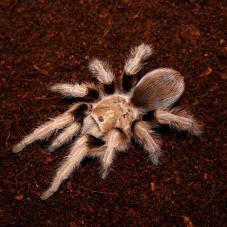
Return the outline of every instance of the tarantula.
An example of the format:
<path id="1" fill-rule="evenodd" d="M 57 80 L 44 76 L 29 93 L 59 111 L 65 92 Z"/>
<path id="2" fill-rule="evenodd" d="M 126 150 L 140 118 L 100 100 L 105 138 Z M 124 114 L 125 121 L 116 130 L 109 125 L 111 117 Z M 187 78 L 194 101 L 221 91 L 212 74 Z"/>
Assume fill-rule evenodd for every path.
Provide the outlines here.
<path id="1" fill-rule="evenodd" d="M 148 153 L 153 163 L 157 165 L 160 154 L 160 140 L 154 130 L 154 125 L 148 121 L 144 121 L 143 115 L 151 111 L 158 124 L 166 124 L 179 130 L 184 130 L 198 136 L 200 133 L 200 126 L 186 110 L 171 107 L 179 99 L 184 90 L 184 80 L 180 73 L 170 68 L 160 68 L 149 72 L 138 82 L 137 76 L 147 59 L 152 55 L 153 51 L 150 45 L 142 44 L 131 49 L 129 57 L 125 64 L 121 79 L 121 84 L 117 86 L 113 72 L 107 63 L 97 59 L 90 62 L 89 68 L 98 80 L 99 84 L 92 83 L 58 84 L 53 85 L 50 90 L 65 96 L 78 98 L 79 102 L 71 106 L 68 111 L 50 120 L 36 129 L 13 148 L 13 152 L 17 153 L 36 140 L 41 140 L 46 139 L 52 135 L 56 131 L 62 130 L 49 147 L 50 153 L 70 141 L 76 136 L 78 137 L 73 144 L 68 155 L 59 168 L 54 178 L 50 187 L 41 195 L 41 199 L 46 200 L 57 191 L 61 183 L 70 176 L 74 168 L 78 167 L 83 159 L 87 156 L 97 157 L 100 159 L 102 167 L 102 178 L 105 178 L 109 172 L 111 164 L 115 156 L 118 151 L 124 151 L 129 147 L 131 139 L 133 139 L 140 143 Z"/>

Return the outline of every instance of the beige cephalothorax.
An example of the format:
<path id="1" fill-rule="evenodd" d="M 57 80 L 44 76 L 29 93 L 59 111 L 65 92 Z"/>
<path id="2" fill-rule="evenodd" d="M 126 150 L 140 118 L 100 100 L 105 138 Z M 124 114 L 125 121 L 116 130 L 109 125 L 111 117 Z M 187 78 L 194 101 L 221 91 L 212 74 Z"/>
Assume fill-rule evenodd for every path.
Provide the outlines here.
<path id="1" fill-rule="evenodd" d="M 132 139 L 141 144 L 148 153 L 153 163 L 157 165 L 160 154 L 160 140 L 155 132 L 155 127 L 159 124 L 165 124 L 180 130 L 184 130 L 196 135 L 201 133 L 200 126 L 187 111 L 177 108 L 172 108 L 172 105 L 182 96 L 184 89 L 184 80 L 180 73 L 172 69 L 166 68 L 160 68 L 147 73 L 142 79 L 138 81 L 137 75 L 142 68 L 144 63 L 151 55 L 153 51 L 150 45 L 142 44 L 132 49 L 128 59 L 125 64 L 120 86 L 115 85 L 115 77 L 113 72 L 107 63 L 96 59 L 91 62 L 89 66 L 90 71 L 96 76 L 97 83 L 54 84 L 49 90 L 66 96 L 77 98 L 78 102 L 70 107 L 68 111 L 50 120 L 37 128 L 13 148 L 13 152 L 17 153 L 33 142 L 46 139 L 56 132 L 60 132 L 49 147 L 49 151 L 52 152 L 61 146 L 73 140 L 74 141 L 68 155 L 59 168 L 53 179 L 51 186 L 41 195 L 41 199 L 46 199 L 53 195 L 58 189 L 62 182 L 69 177 L 73 170 L 80 165 L 81 161 L 87 156 L 98 157 L 102 165 L 102 178 L 105 178 L 108 174 L 112 163 L 117 152 L 127 150 Z M 151 123 L 156 120 L 155 124 Z"/>
<path id="2" fill-rule="evenodd" d="M 99 127 L 101 132 L 105 134 L 112 130 L 113 128 L 117 128 L 122 130 L 126 133 L 129 129 L 130 131 L 130 125 L 131 127 L 133 121 L 139 117 L 139 111 L 135 108 L 130 100 L 127 96 L 117 95 L 112 95 L 106 97 L 97 103 L 91 113 L 91 115 L 94 119 Z"/>

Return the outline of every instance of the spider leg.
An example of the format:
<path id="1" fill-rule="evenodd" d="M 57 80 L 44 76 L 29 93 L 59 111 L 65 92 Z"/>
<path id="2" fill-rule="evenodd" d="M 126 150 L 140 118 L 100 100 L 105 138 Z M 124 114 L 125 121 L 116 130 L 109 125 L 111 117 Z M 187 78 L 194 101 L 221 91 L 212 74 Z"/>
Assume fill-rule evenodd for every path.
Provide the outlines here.
<path id="1" fill-rule="evenodd" d="M 44 200 L 48 199 L 51 196 L 56 192 L 63 181 L 67 179 L 76 167 L 78 168 L 80 164 L 83 159 L 87 154 L 88 150 L 87 142 L 87 138 L 86 136 L 82 136 L 77 140 L 71 148 L 69 155 L 67 156 L 65 160 L 59 168 L 54 178 L 53 179 L 51 186 L 41 195 L 41 199 Z"/>
<path id="2" fill-rule="evenodd" d="M 52 152 L 64 144 L 65 144 L 70 141 L 73 137 L 73 136 L 77 135 L 81 127 L 81 124 L 77 122 L 75 122 L 71 124 L 71 125 L 64 129 L 64 131 L 57 136 L 53 141 L 51 145 L 48 148 L 49 152 Z"/>
<path id="3" fill-rule="evenodd" d="M 134 78 L 141 69 L 142 68 L 145 61 L 146 60 L 152 55 L 153 51 L 152 52 L 152 47 L 143 43 L 143 44 L 140 45 L 135 47 L 132 49 L 131 50 L 129 57 L 126 62 L 124 68 L 124 72 L 122 80 L 122 86 L 125 91 L 129 91 L 133 85 L 134 81 Z"/>
<path id="4" fill-rule="evenodd" d="M 114 74 L 107 62 L 102 61 L 98 59 L 94 59 L 94 60 L 90 62 L 89 66 L 89 70 L 95 75 L 99 82 L 100 82 L 103 84 L 103 88 L 104 92 L 108 94 L 112 94 L 113 93 L 115 89 L 114 78 Z"/>
<path id="5" fill-rule="evenodd" d="M 99 81 L 100 82 L 106 84 L 111 84 L 113 82 L 114 76 L 113 72 L 112 71 L 107 63 L 102 61 L 98 59 L 94 59 L 94 60 L 90 62 L 89 67 L 90 71 L 94 74 Z"/>
<path id="6" fill-rule="evenodd" d="M 87 143 L 89 148 L 88 156 L 93 157 L 103 158 L 104 152 L 105 154 L 106 146 L 105 141 L 98 137 L 96 137 L 90 134 L 88 134 L 88 139 Z"/>
<path id="7" fill-rule="evenodd" d="M 46 199 L 50 197 L 53 193 L 57 191 L 59 187 L 63 180 L 67 179 L 75 167 L 78 167 L 80 163 L 85 156 L 91 156 L 96 157 L 94 156 L 102 157 L 102 156 L 104 149 L 105 142 L 91 134 L 94 134 L 100 136 L 102 135 L 94 121 L 90 115 L 85 118 L 83 122 L 83 126 L 81 130 L 81 136 L 74 144 L 71 149 L 69 154 L 66 159 L 63 163 L 58 170 L 56 175 L 55 176 L 51 185 L 47 191 L 42 194 L 41 199 L 45 200 Z"/>
<path id="8" fill-rule="evenodd" d="M 117 151 L 121 151 L 127 149 L 129 142 L 129 141 L 126 135 L 122 131 L 118 129 L 115 129 L 111 131 L 107 137 L 106 147 L 107 147 L 102 160 L 102 178 L 105 179 L 109 172 L 110 168 L 111 165 L 113 161 Z"/>
<path id="9" fill-rule="evenodd" d="M 155 112 L 155 116 L 159 123 L 162 124 L 166 124 L 178 130 L 184 130 L 190 132 L 190 133 L 195 135 L 198 136 L 201 134 L 201 126 L 194 120 L 193 116 L 186 111 L 178 108 L 175 108 L 169 111 L 165 110 L 156 110 Z"/>
<path id="10" fill-rule="evenodd" d="M 158 164 L 158 159 L 160 155 L 160 141 L 155 134 L 150 128 L 150 126 L 147 122 L 143 121 L 136 121 L 133 126 L 133 130 L 134 138 L 141 144 L 142 144 L 146 151 L 148 152 L 151 159 L 154 164 Z"/>
<path id="11" fill-rule="evenodd" d="M 83 113 L 89 108 L 87 104 L 81 103 L 83 104 L 76 104 L 72 106 L 69 110 L 57 117 L 52 119 L 38 127 L 33 132 L 28 135 L 19 143 L 13 148 L 13 152 L 15 153 L 19 152 L 25 148 L 28 145 L 38 140 L 43 140 L 48 138 L 55 132 L 71 124 L 76 120 L 77 121 L 81 121 L 85 114 Z"/>
<path id="12" fill-rule="evenodd" d="M 70 97 L 70 96 L 75 97 L 85 97 L 83 96 L 87 95 L 88 91 L 87 87 L 83 85 L 76 84 L 58 83 L 59 84 L 55 84 L 50 87 L 49 90 L 53 92 L 62 94 L 63 96 Z"/>
<path id="13" fill-rule="evenodd" d="M 67 97 L 84 98 L 88 97 L 89 98 L 97 99 L 99 97 L 99 93 L 95 85 L 91 83 L 73 84 L 62 83 L 58 83 L 58 84 L 53 85 L 49 88 L 51 92 L 59 93 L 64 96 Z"/>

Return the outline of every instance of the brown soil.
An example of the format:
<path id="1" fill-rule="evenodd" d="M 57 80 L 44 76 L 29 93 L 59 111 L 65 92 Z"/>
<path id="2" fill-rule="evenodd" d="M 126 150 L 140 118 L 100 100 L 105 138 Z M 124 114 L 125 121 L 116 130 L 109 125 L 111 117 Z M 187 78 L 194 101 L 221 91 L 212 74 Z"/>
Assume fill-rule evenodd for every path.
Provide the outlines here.
<path id="1" fill-rule="evenodd" d="M 226 183 L 225 176 L 224 149 L 226 149 L 226 105 L 224 101 L 226 97 L 226 62 L 227 50 L 225 33 L 227 5 L 225 1 L 205 0 L 172 1 L 164 0 L 145 1 L 121 0 L 113 1 L 83 0 L 51 1 L 39 0 L 35 1 L 25 0 L 1 0 L 0 5 L 0 72 L 1 96 L 0 103 L 1 144 L 0 163 L 0 208 L 1 226 L 124 226 L 224 226 L 225 221 Z M 80 171 L 75 173 L 68 181 L 64 183 L 58 192 L 47 201 L 41 201 L 38 196 L 48 186 L 57 166 L 67 152 L 68 146 L 50 155 L 47 150 L 47 143 L 33 145 L 16 155 L 11 152 L 12 147 L 33 128 L 43 122 L 49 117 L 55 116 L 66 109 L 68 102 L 56 95 L 50 94 L 47 89 L 51 84 L 64 81 L 87 80 L 92 78 L 87 69 L 88 61 L 97 56 L 109 60 L 114 67 L 115 72 L 119 75 L 130 47 L 141 42 L 152 43 L 155 48 L 155 54 L 147 68 L 170 67 L 180 71 L 185 76 L 186 90 L 180 102 L 181 106 L 188 107 L 205 126 L 203 135 L 200 139 L 176 133 L 162 133 L 163 143 L 163 155 L 158 167 L 152 165 L 144 151 L 136 146 L 125 153 L 120 154 L 113 164 L 113 170 L 105 181 L 100 178 L 98 160 L 85 160 Z"/>

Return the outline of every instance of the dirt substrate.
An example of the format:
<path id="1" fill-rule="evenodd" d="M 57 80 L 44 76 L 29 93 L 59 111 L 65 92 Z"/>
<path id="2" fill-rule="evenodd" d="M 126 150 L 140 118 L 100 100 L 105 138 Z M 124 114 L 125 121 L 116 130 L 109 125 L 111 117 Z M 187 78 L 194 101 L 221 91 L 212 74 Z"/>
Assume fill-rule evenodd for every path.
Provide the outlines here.
<path id="1" fill-rule="evenodd" d="M 7 226 L 134 226 L 224 226 L 225 220 L 226 185 L 225 176 L 224 149 L 226 149 L 226 105 L 224 101 L 226 97 L 226 62 L 227 50 L 225 33 L 227 5 L 225 1 L 206 0 L 176 1 L 144 1 L 123 0 L 111 1 L 102 1 L 72 0 L 62 1 L 1 0 L 0 5 L 0 112 L 1 137 L 0 142 L 0 226 Z M 201 139 L 174 132 L 160 132 L 163 140 L 163 154 L 159 166 L 155 166 L 149 161 L 146 153 L 137 146 L 131 147 L 128 152 L 119 154 L 113 165 L 113 169 L 106 180 L 102 180 L 99 174 L 100 166 L 97 160 L 86 159 L 79 170 L 69 180 L 65 182 L 57 193 L 46 201 L 41 201 L 39 195 L 47 188 L 56 169 L 68 150 L 67 146 L 50 155 L 47 150 L 48 143 L 34 144 L 15 156 L 11 151 L 13 146 L 36 126 L 64 111 L 69 104 L 59 96 L 50 93 L 47 88 L 52 84 L 58 82 L 85 81 L 92 78 L 87 69 L 88 61 L 94 57 L 106 58 L 113 66 L 115 73 L 119 77 L 130 47 L 142 42 L 151 43 L 156 51 L 145 70 L 160 67 L 171 67 L 181 72 L 185 78 L 186 90 L 178 105 L 186 107 L 204 124 L 204 132 Z"/>

